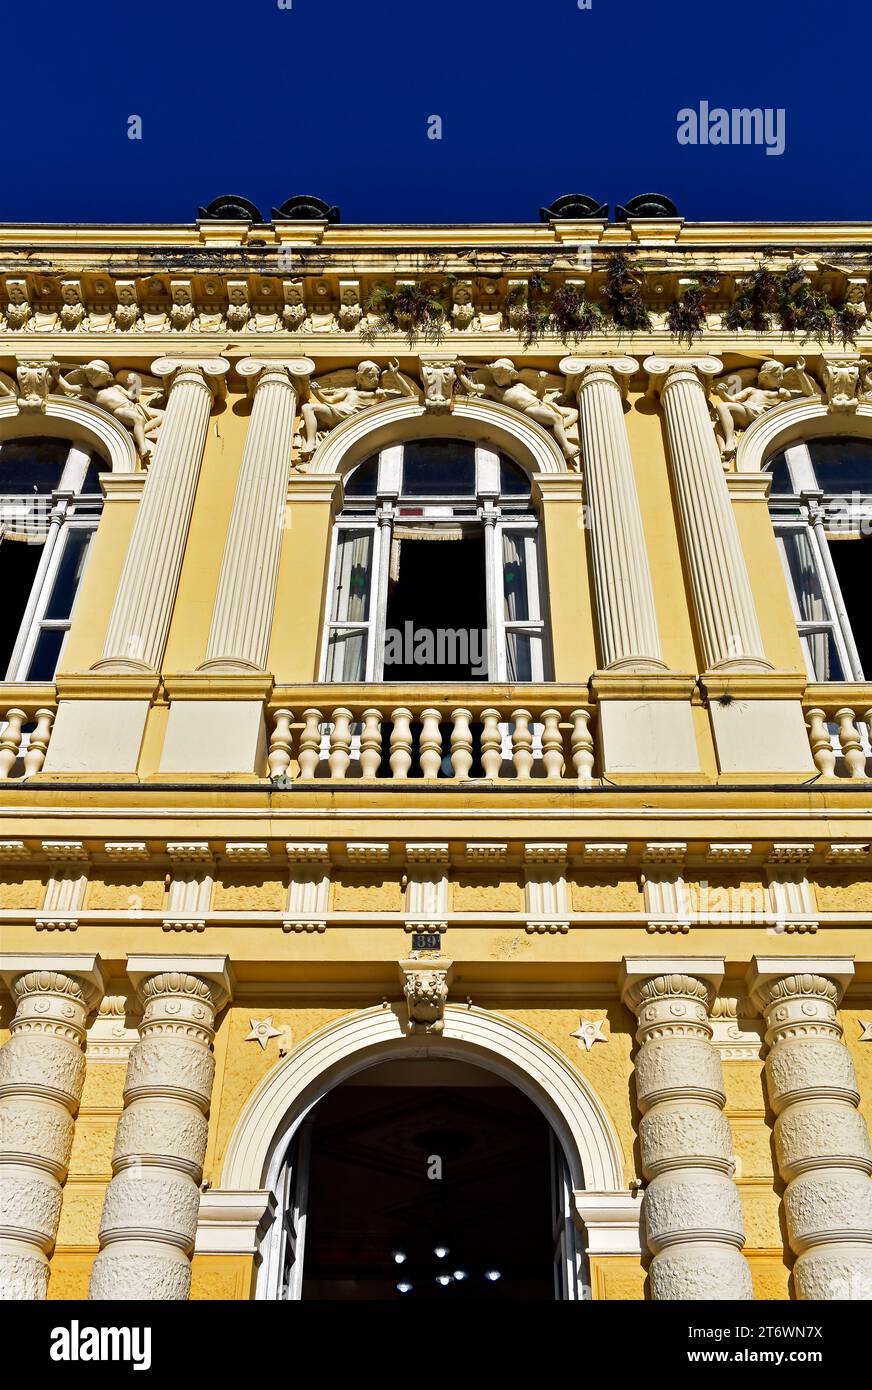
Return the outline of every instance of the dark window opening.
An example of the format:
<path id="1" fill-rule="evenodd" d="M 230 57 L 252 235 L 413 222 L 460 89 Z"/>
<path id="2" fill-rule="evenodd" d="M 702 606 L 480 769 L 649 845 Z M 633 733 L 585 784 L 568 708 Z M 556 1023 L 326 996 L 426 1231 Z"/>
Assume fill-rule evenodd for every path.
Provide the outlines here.
<path id="1" fill-rule="evenodd" d="M 386 615 L 383 677 L 384 681 L 464 681 L 488 679 L 487 644 L 487 608 L 484 539 L 481 534 L 461 539 L 395 539 Z"/>
<path id="2" fill-rule="evenodd" d="M 0 610 L 0 679 L 5 679 L 6 674 L 43 551 L 42 545 L 7 539 L 0 542 L 0 591 L 6 596 Z M 41 675 L 33 675 L 31 679 L 42 679 Z M 47 678 L 53 674 L 53 669 Z"/>
<path id="3" fill-rule="evenodd" d="M 514 1087 L 503 1085 L 346 1084 L 335 1089 L 316 1108 L 312 1127 L 302 1289 L 303 1300 L 446 1302 L 469 1301 L 551 1301 L 554 1297 L 549 1125 L 533 1102 Z M 439 1179 L 431 1177 L 434 1157 L 440 1162 Z"/>
<path id="4" fill-rule="evenodd" d="M 446 496 L 475 496 L 475 446 L 470 442 L 462 440 L 419 439 L 406 442 L 403 449 L 403 469 L 402 494 L 413 497 Z"/>
<path id="5" fill-rule="evenodd" d="M 864 533 L 859 538 L 830 540 L 829 548 L 849 620 L 851 631 L 865 678 L 869 678 L 872 673 L 872 625 L 869 620 L 868 605 L 869 580 L 872 569 L 872 537 Z M 840 678 L 831 673 L 830 679 Z"/>

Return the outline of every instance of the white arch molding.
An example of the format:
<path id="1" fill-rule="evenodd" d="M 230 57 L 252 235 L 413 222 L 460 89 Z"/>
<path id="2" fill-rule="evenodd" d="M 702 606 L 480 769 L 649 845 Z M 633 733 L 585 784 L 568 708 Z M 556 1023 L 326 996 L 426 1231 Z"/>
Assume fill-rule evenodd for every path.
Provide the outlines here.
<path id="1" fill-rule="evenodd" d="M 486 1010 L 448 1004 L 441 1035 L 408 1035 L 402 1010 L 375 1006 L 336 1021 L 307 1038 L 263 1078 L 248 1100 L 234 1128 L 223 1164 L 220 1190 L 253 1191 L 272 1186 L 293 1134 L 308 1112 L 329 1091 L 357 1073 L 380 1062 L 425 1058 L 458 1060 L 483 1067 L 521 1089 L 541 1109 L 563 1147 L 574 1188 L 625 1193 L 622 1155 L 616 1131 L 602 1104 L 583 1076 L 551 1045 L 522 1024 Z"/>
<path id="2" fill-rule="evenodd" d="M 93 449 L 105 460 L 113 473 L 131 473 L 138 469 L 138 460 L 132 437 L 107 411 L 92 403 L 49 395 L 44 412 L 21 412 L 15 399 L 0 400 L 0 438 L 31 437 L 60 437 Z"/>
<path id="3" fill-rule="evenodd" d="M 455 398 L 452 410 L 445 414 L 428 411 L 416 399 L 404 398 L 367 408 L 332 429 L 314 451 L 308 474 L 347 475 L 357 464 L 374 452 L 391 444 L 403 442 L 410 437 L 410 426 L 414 426 L 415 436 L 472 438 L 477 444 L 487 443 L 505 451 L 529 473 L 567 473 L 567 463 L 554 438 L 540 425 L 501 403 L 461 397 Z"/>
<path id="4" fill-rule="evenodd" d="M 342 1018 L 311 1035 L 262 1079 L 248 1100 L 234 1127 L 223 1165 L 220 1187 L 202 1194 L 196 1244 L 197 1253 L 247 1253 L 261 1257 L 256 1298 L 274 1298 L 275 1260 L 272 1219 L 281 1219 L 275 1197 L 288 1148 L 300 1124 L 329 1091 L 360 1072 L 387 1060 L 454 1059 L 488 1070 L 522 1090 L 539 1108 L 552 1128 L 566 1158 L 574 1205 L 586 1224 L 588 1253 L 639 1253 L 639 1201 L 633 1203 L 624 1182 L 621 1148 L 610 1118 L 590 1085 L 559 1051 L 522 1024 L 478 1007 L 446 1006 L 443 1032 L 438 1035 L 410 1035 L 405 1028 L 405 1012 L 396 1007 L 373 1007 Z M 599 1223 L 605 1232 L 604 1245 L 592 1227 Z"/>
<path id="5" fill-rule="evenodd" d="M 793 443 L 815 437 L 872 437 L 872 404 L 860 404 L 855 411 L 832 411 L 823 400 L 805 398 L 783 403 L 765 412 L 744 431 L 737 448 L 736 465 L 737 473 L 761 473 L 766 461 L 772 454 Z"/>

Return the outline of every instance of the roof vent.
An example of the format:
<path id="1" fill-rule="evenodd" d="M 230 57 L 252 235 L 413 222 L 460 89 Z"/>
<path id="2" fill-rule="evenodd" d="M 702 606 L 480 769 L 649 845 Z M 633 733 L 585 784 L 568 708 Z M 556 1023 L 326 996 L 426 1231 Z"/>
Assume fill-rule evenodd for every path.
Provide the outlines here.
<path id="1" fill-rule="evenodd" d="M 544 222 L 556 220 L 608 220 L 608 205 L 598 203 L 595 199 L 579 194 L 569 194 L 556 199 L 549 207 L 540 209 L 540 220 Z"/>
<path id="2" fill-rule="evenodd" d="M 323 220 L 329 223 L 338 223 L 340 219 L 340 209 L 336 206 L 331 206 L 319 198 L 306 195 L 298 195 L 287 200 L 278 207 L 272 209 L 272 221 L 295 220 Z"/>
<path id="3" fill-rule="evenodd" d="M 653 193 L 646 193 L 630 199 L 626 205 L 616 207 L 615 218 L 616 222 L 625 222 L 632 217 L 652 219 L 661 218 L 675 218 L 679 216 L 677 208 L 673 201 L 664 195 Z"/>
<path id="4" fill-rule="evenodd" d="M 236 195 L 222 195 L 212 200 L 205 208 L 198 208 L 198 218 L 207 220 L 246 221 L 256 223 L 263 223 L 262 214 L 255 204 L 246 198 Z"/>

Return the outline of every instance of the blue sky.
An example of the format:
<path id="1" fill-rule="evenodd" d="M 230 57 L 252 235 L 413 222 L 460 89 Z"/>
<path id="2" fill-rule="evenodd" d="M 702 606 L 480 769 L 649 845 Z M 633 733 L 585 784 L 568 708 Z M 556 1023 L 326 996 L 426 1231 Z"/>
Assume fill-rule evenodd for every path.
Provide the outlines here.
<path id="1" fill-rule="evenodd" d="M 570 0 L 291 0 L 291 9 L 279 9 L 280 0 L 92 0 L 43 0 L 36 25 L 32 5 L 10 4 L 4 18 L 5 57 L 0 95 L 2 221 L 193 221 L 197 207 L 222 192 L 243 193 L 265 211 L 296 193 L 313 193 L 341 206 L 343 222 L 537 221 L 539 207 L 572 190 L 614 206 L 643 191 L 666 192 L 688 219 L 862 219 L 872 217 L 864 77 L 867 5 L 845 0 L 838 13 L 838 37 L 825 38 L 827 10 L 806 0 L 736 0 L 716 6 L 692 0 L 594 0 L 589 11 Z M 704 100 L 712 106 L 785 108 L 786 150 L 779 158 L 759 147 L 681 146 L 676 141 L 677 111 Z M 442 117 L 442 140 L 427 139 L 428 116 Z M 142 140 L 127 139 L 129 116 L 142 118 Z"/>

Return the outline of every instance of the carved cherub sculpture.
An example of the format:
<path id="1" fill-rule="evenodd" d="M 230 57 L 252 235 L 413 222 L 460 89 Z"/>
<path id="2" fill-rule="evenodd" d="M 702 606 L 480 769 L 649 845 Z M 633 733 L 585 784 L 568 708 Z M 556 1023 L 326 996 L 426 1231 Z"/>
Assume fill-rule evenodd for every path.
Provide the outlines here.
<path id="1" fill-rule="evenodd" d="M 530 369 L 519 370 L 511 359 L 498 359 L 476 372 L 474 380 L 484 388 L 481 394 L 520 412 L 552 432 L 567 460 L 572 461 L 578 458 L 577 429 L 578 413 L 576 408 L 569 405 L 560 380 L 547 372 Z"/>
<path id="2" fill-rule="evenodd" d="M 773 359 L 765 360 L 758 369 L 752 369 L 752 377 L 756 374 L 756 382 L 746 383 L 747 370 L 730 374 L 715 385 L 714 391 L 718 398 L 714 402 L 717 432 L 721 440 L 723 454 L 728 457 L 736 451 L 736 427 L 744 429 L 765 412 L 780 402 L 802 396 L 812 396 L 818 394 L 819 389 L 813 379 L 805 370 L 805 360 L 799 357 L 795 366 L 789 367 Z"/>
<path id="3" fill-rule="evenodd" d="M 105 361 L 96 359 L 59 377 L 59 387 L 64 394 L 95 403 L 106 410 L 131 432 L 139 456 L 144 459 L 150 458 L 154 445 L 154 437 L 164 416 L 164 411 L 154 406 L 151 401 L 163 391 L 163 387 L 151 378 L 144 380 L 139 374 L 127 369 L 114 373 Z M 148 390 L 150 399 L 143 399 L 143 386 Z"/>
<path id="4" fill-rule="evenodd" d="M 309 382 L 309 398 L 301 407 L 303 429 L 302 458 L 309 458 L 314 453 L 319 437 L 359 411 L 387 399 L 403 396 L 418 397 L 419 390 L 410 379 L 402 374 L 395 359 L 391 359 L 388 368 L 383 370 L 374 362 L 367 360 L 360 363 L 356 369 L 343 369 L 329 374 L 319 382 Z"/>

